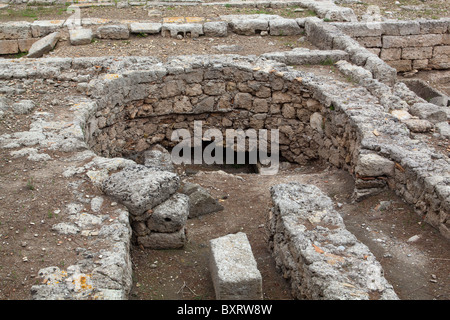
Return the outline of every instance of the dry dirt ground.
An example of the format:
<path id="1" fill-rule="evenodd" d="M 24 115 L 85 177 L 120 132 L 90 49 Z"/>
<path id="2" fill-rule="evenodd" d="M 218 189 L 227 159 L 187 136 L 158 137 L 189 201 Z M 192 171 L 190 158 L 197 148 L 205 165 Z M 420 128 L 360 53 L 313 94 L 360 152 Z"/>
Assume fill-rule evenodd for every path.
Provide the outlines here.
<path id="1" fill-rule="evenodd" d="M 208 268 L 208 240 L 241 230 L 248 235 L 263 281 L 264 299 L 291 299 L 289 285 L 276 269 L 267 247 L 266 216 L 270 206 L 269 186 L 289 181 L 316 184 L 334 200 L 349 230 L 371 249 L 383 266 L 387 278 L 401 299 L 450 300 L 450 243 L 415 214 L 413 208 L 405 203 L 390 190 L 358 203 L 352 203 L 350 199 L 354 182 L 348 173 L 316 163 L 303 167 L 287 164 L 277 176 L 265 176 L 239 172 L 239 168 L 219 168 L 234 174 L 204 173 L 209 168 L 203 168 L 195 175 L 184 176 L 185 181 L 196 182 L 207 188 L 224 206 L 224 211 L 188 220 L 188 244 L 182 250 L 144 250 L 138 247 L 132 248 L 133 274 L 134 285 L 129 299 L 215 299 Z M 54 265 L 64 269 L 78 259 L 76 248 L 85 244 L 80 236 L 63 236 L 53 233 L 50 228 L 65 214 L 63 208 L 76 197 L 68 183 L 75 182 L 60 176 L 70 163 L 56 160 L 66 154 L 51 153 L 54 162 L 32 162 L 23 158 L 13 159 L 8 150 L 0 149 L 0 300 L 15 300 L 30 299 L 30 287 L 40 281 L 36 278 L 38 269 Z M 206 38 L 178 40 L 166 39 L 162 37 L 133 38 L 128 42 L 103 40 L 84 47 L 72 47 L 62 41 L 49 56 L 137 55 L 155 55 L 163 60 L 172 55 L 201 53 L 208 54 L 218 53 L 212 47 L 219 44 L 236 44 L 242 47 L 238 54 L 258 54 L 269 51 L 287 50 L 295 46 L 310 46 L 298 37 L 247 37 L 232 36 L 212 41 Z M 50 112 L 69 102 L 65 98 L 76 93 L 72 82 L 44 83 L 28 88 L 19 83 L 10 82 L 12 86 L 21 87 L 26 91 L 16 99 L 32 99 L 37 103 L 39 111 Z M 86 17 L 101 17 L 103 13 L 114 19 L 130 15 L 135 19 L 149 19 L 147 11 L 140 8 L 130 8 L 118 10 L 91 8 L 82 10 Z M 19 116 L 7 115 L 0 123 L 0 134 L 27 130 L 32 116 L 23 115 Z M 158 8 L 164 16 L 206 16 L 206 12 L 183 8 Z M 22 13 L 0 11 L 1 20 L 34 20 L 38 11 L 34 11 L 29 18 Z M 78 190 L 92 197 L 102 194 L 85 180 L 79 185 Z M 448 83 L 448 73 L 430 73 L 429 80 L 438 85 Z M 309 66 L 307 71 L 336 76 L 334 68 L 322 66 Z M 258 13 L 249 9 L 223 8 L 215 14 Z M 52 19 L 66 15 L 62 7 L 60 12 L 40 12 L 39 18 Z M 391 201 L 386 209 L 380 210 L 381 201 Z M 432 0 L 424 4 L 445 3 L 445 1 Z M 420 240 L 408 242 L 409 238 L 418 235 Z M 304 16 L 309 12 L 295 13 Z M 271 13 L 280 13 L 267 9 Z"/>
<path id="2" fill-rule="evenodd" d="M 450 17 L 450 8 L 447 0 L 370 0 L 364 0 L 354 3 L 342 3 L 341 6 L 352 8 L 359 19 L 369 12 L 373 12 L 370 6 L 379 7 L 379 13 L 384 17 L 388 19 L 411 20 L 422 18 L 427 19 L 438 19 L 442 17 Z"/>
<path id="3" fill-rule="evenodd" d="M 194 17 L 204 17 L 212 20 L 217 19 L 220 15 L 237 14 L 274 14 L 289 18 L 296 18 L 312 16 L 316 14 L 308 9 L 303 10 L 297 6 L 282 8 L 241 8 L 229 7 L 222 5 L 196 6 L 185 5 L 183 6 L 165 6 L 149 7 L 137 6 L 118 9 L 113 7 L 89 7 L 81 9 L 81 18 L 101 18 L 115 20 L 121 20 L 125 19 L 134 20 L 161 22 L 162 18 L 179 16 Z M 74 12 L 67 12 L 68 5 L 43 6 L 23 5 L 15 5 L 0 11 L 0 20 L 9 20 L 31 21 L 38 20 L 60 20 L 68 18 Z"/>

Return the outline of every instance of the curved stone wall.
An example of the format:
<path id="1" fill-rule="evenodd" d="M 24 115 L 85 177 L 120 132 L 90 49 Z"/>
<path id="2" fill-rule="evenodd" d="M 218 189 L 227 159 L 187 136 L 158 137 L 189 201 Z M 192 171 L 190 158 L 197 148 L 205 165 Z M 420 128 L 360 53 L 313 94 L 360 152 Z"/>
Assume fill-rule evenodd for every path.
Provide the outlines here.
<path id="1" fill-rule="evenodd" d="M 196 60 L 180 59 L 159 70 L 148 75 L 143 71 L 132 72 L 126 75 L 105 75 L 103 90 L 94 89 L 93 96 L 100 97 L 98 110 L 90 120 L 87 129 L 89 145 L 95 152 L 104 156 L 128 156 L 145 151 L 152 145 L 158 143 L 168 148 L 173 147 L 176 142 L 171 141 L 172 132 L 177 129 L 188 129 L 193 134 L 194 120 L 202 120 L 204 130 L 211 128 L 219 129 L 225 134 L 225 129 L 278 129 L 280 133 L 280 144 L 281 156 L 292 162 L 303 163 L 320 158 L 338 167 L 350 168 L 357 153 L 358 136 L 355 128 L 346 115 L 330 106 L 326 107 L 315 98 L 309 86 L 304 84 L 312 76 L 301 72 L 284 69 L 279 70 L 273 69 L 273 64 L 259 59 L 257 64 L 253 64 L 251 60 L 225 57 L 208 58 L 199 56 Z M 93 83 L 91 88 L 98 88 L 98 85 Z"/>

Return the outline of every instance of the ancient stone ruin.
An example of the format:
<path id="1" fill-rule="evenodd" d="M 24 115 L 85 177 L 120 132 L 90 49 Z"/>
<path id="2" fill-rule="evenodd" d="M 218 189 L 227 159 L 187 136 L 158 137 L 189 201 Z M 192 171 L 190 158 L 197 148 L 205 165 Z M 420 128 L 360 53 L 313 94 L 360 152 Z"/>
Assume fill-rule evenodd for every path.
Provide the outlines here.
<path id="1" fill-rule="evenodd" d="M 38 271 L 40 282 L 31 287 L 31 299 L 128 299 L 133 285 L 130 252 L 132 245 L 148 250 L 183 249 L 189 242 L 189 221 L 213 213 L 220 214 L 225 208 L 201 186 L 186 182 L 171 160 L 170 151 L 177 143 L 171 138 L 174 131 L 182 128 L 193 134 L 195 121 L 201 121 L 204 129 L 218 129 L 224 136 L 227 129 L 277 129 L 279 133 L 279 152 L 283 161 L 299 165 L 319 161 L 349 174 L 354 182 L 352 201 L 356 203 L 390 189 L 415 209 L 416 214 L 439 232 L 443 239 L 450 239 L 450 176 L 448 155 L 449 123 L 448 95 L 424 83 L 398 79 L 398 73 L 422 70 L 445 70 L 450 68 L 450 19 L 359 21 L 353 10 L 332 1 L 256 1 L 253 6 L 279 8 L 297 6 L 315 13 L 313 17 L 291 18 L 267 14 L 225 15 L 211 21 L 199 19 L 165 19 L 161 22 L 123 21 L 95 18 L 1 22 L 0 27 L 0 55 L 25 53 L 26 57 L 15 59 L 8 56 L 0 61 L 0 117 L 28 117 L 26 128 L 0 135 L 1 151 L 15 159 L 26 159 L 31 162 L 63 163 L 61 177 L 70 181 L 69 188 L 75 196 L 84 182 L 95 190 L 97 196 L 87 200 L 82 195 L 66 204 L 64 217 L 51 226 L 51 233 L 84 237 L 84 243 L 76 245 L 77 260 L 69 266 L 50 265 Z M 393 287 L 385 278 L 383 268 L 369 248 L 348 231 L 334 201 L 313 184 L 281 183 L 269 188 L 271 205 L 263 214 L 267 219 L 267 244 L 281 277 L 287 278 L 293 299 L 399 299 Z M 130 40 L 141 34 L 173 39 L 228 38 L 234 35 L 253 37 L 298 36 L 315 47 L 269 52 L 260 55 L 214 54 L 177 55 L 164 61 L 148 56 L 53 57 L 49 54 L 65 36 L 71 46 L 90 46 L 93 39 Z M 217 299 L 262 299 L 261 275 L 244 231 L 210 240 L 210 269 Z M 30 99 L 17 99 L 30 87 L 58 83 L 56 90 L 65 101 L 43 111 Z M 330 64 L 343 80 L 331 79 L 302 68 Z M 140 4 L 120 1 L 110 5 L 122 8 Z M 436 148 L 435 141 L 447 143 L 447 150 Z M 232 0 L 230 6 L 243 7 L 250 5 Z M 86 2 L 73 8 L 89 7 L 96 3 Z M 40 93 L 50 97 L 53 92 Z M 90 203 L 90 210 L 82 209 Z"/>

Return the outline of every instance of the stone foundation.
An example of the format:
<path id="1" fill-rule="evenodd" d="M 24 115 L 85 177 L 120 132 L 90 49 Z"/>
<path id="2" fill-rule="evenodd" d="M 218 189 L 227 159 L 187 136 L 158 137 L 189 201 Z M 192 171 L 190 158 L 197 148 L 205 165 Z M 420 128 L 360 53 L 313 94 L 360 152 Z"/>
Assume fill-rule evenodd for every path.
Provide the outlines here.
<path id="1" fill-rule="evenodd" d="M 392 287 L 386 280 L 381 266 L 367 247 L 358 241 L 354 235 L 347 231 L 339 213 L 334 210 L 332 201 L 315 186 L 290 183 L 275 186 L 271 188 L 273 207 L 269 215 L 269 246 L 275 258 L 277 266 L 282 272 L 283 276 L 290 281 L 292 295 L 298 299 L 317 300 L 393 300 L 398 299 Z"/>

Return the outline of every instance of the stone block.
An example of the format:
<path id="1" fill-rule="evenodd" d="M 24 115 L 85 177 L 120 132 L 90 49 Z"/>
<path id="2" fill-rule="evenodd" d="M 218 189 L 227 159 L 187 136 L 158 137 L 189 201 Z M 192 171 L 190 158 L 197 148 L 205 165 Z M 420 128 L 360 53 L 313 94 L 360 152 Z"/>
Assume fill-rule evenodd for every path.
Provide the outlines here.
<path id="1" fill-rule="evenodd" d="M 35 37 L 43 37 L 51 33 L 59 31 L 63 27 L 65 20 L 37 20 L 39 21 L 34 21 L 31 25 L 32 36 Z"/>
<path id="2" fill-rule="evenodd" d="M 22 52 L 28 52 L 34 43 L 40 39 L 38 38 L 30 38 L 28 39 L 19 39 L 18 41 L 19 51 Z"/>
<path id="3" fill-rule="evenodd" d="M 402 59 L 409 59 L 413 60 L 418 59 L 427 59 L 432 57 L 433 53 L 433 48 L 431 47 L 404 47 L 406 48 L 402 48 Z"/>
<path id="4" fill-rule="evenodd" d="M 390 61 L 386 61 L 386 63 L 399 72 L 411 71 L 412 69 L 412 61 L 410 60 L 394 60 Z"/>
<path id="5" fill-rule="evenodd" d="M 433 53 L 433 57 L 443 56 L 446 57 L 450 62 L 450 46 L 448 45 L 444 45 L 442 46 L 438 46 L 434 47 Z"/>
<path id="6" fill-rule="evenodd" d="M 420 24 L 416 21 L 389 21 L 387 22 L 383 22 L 382 25 L 382 33 L 385 35 L 397 36 L 414 35 L 418 35 L 420 32 Z"/>
<path id="7" fill-rule="evenodd" d="M 146 223 L 147 227 L 151 232 L 155 232 L 172 233 L 178 231 L 184 227 L 189 214 L 189 196 L 182 194 L 176 194 L 169 198 L 168 200 L 157 206 L 151 211 L 153 211 L 150 216 Z"/>
<path id="8" fill-rule="evenodd" d="M 184 247 L 187 240 L 185 227 L 176 232 L 170 233 L 166 233 L 154 232 L 149 234 L 149 235 L 137 237 L 137 243 L 142 246 L 149 249 L 163 250 L 164 249 L 178 249 Z"/>
<path id="9" fill-rule="evenodd" d="M 130 34 L 128 27 L 125 25 L 105 25 L 107 26 L 102 26 L 98 27 L 97 32 L 97 37 L 103 39 L 110 39 L 115 40 L 128 39 Z"/>
<path id="10" fill-rule="evenodd" d="M 427 59 L 419 59 L 417 60 L 413 60 L 413 63 L 412 68 L 418 70 L 424 69 L 428 68 L 429 60 Z"/>
<path id="11" fill-rule="evenodd" d="M 228 23 L 224 21 L 215 21 L 213 22 L 208 22 L 204 23 L 203 28 L 203 29 L 205 36 L 210 37 L 226 37 L 228 33 Z"/>
<path id="12" fill-rule="evenodd" d="M 27 56 L 29 58 L 38 58 L 51 51 L 56 45 L 60 38 L 60 33 L 58 32 L 54 32 L 42 38 L 34 43 L 31 47 Z"/>
<path id="13" fill-rule="evenodd" d="M 249 241 L 245 233 L 240 232 L 235 234 L 230 234 L 216 239 L 210 240 L 210 270 L 213 282 L 217 300 L 262 300 L 262 278 L 260 273 L 257 268 L 257 264 L 254 258 Z"/>
<path id="14" fill-rule="evenodd" d="M 18 40 L 0 40 L 0 54 L 14 54 L 19 52 Z"/>
<path id="15" fill-rule="evenodd" d="M 408 128 L 411 132 L 420 133 L 430 132 L 433 127 L 434 127 L 432 123 L 430 121 L 422 119 L 409 119 L 405 121 L 404 122 Z"/>
<path id="16" fill-rule="evenodd" d="M 252 95 L 248 93 L 236 93 L 234 101 L 236 109 L 237 108 L 251 110 L 252 104 Z"/>
<path id="17" fill-rule="evenodd" d="M 357 38 L 357 41 L 363 46 L 367 48 L 371 48 L 378 47 L 376 48 L 382 47 L 382 44 L 381 37 L 374 37 L 370 36 L 368 37 L 361 37 Z"/>
<path id="18" fill-rule="evenodd" d="M 189 218 L 193 218 L 204 215 L 220 211 L 225 208 L 215 199 L 210 195 L 208 191 L 197 184 L 191 183 L 186 183 L 183 188 L 182 192 L 189 197 Z"/>
<path id="19" fill-rule="evenodd" d="M 69 37 L 71 45 L 83 45 L 90 44 L 93 38 L 93 33 L 91 29 L 72 29 L 74 30 L 69 30 Z"/>
<path id="20" fill-rule="evenodd" d="M 385 61 L 399 60 L 401 59 L 402 49 L 400 48 L 383 48 L 381 49 L 380 58 Z"/>
<path id="21" fill-rule="evenodd" d="M 450 33 L 445 33 L 447 34 L 443 34 L 442 37 L 442 43 L 440 44 L 445 45 L 450 45 Z"/>
<path id="22" fill-rule="evenodd" d="M 229 24 L 233 32 L 242 35 L 254 35 L 259 33 L 262 31 L 267 31 L 269 27 L 269 22 L 268 20 L 260 19 L 234 19 Z"/>
<path id="23" fill-rule="evenodd" d="M 333 48 L 333 44 L 334 38 L 338 36 L 342 36 L 342 32 L 340 32 L 338 28 L 332 25 L 323 23 L 318 23 L 314 20 L 308 20 L 305 24 L 305 29 L 306 35 L 308 40 L 320 49 L 329 49 Z"/>
<path id="24" fill-rule="evenodd" d="M 382 24 L 379 22 L 366 22 L 362 23 L 354 22 L 346 22 L 337 24 L 333 23 L 333 25 L 337 26 L 342 32 L 352 37 L 367 37 L 382 36 Z"/>
<path id="25" fill-rule="evenodd" d="M 0 40 L 5 40 L 22 39 L 31 38 L 32 36 L 31 29 L 31 25 L 29 22 L 19 21 L 17 22 L 11 22 L 1 23 L 0 26 Z"/>
<path id="26" fill-rule="evenodd" d="M 448 56 L 442 55 L 440 55 L 429 59 L 429 67 L 430 67 L 434 69 L 450 69 L 450 60 Z"/>
<path id="27" fill-rule="evenodd" d="M 116 199 L 125 205 L 129 210 L 131 214 L 138 216 L 144 214 L 147 210 L 151 209 L 165 201 L 179 188 L 179 177 L 174 173 L 156 170 L 140 165 L 126 167 L 121 171 L 112 175 L 104 181 L 102 186 L 104 193 Z"/>
<path id="28" fill-rule="evenodd" d="M 395 166 L 394 162 L 381 156 L 377 154 L 364 154 L 359 157 L 359 159 L 355 168 L 355 172 L 359 175 L 365 177 L 390 176 L 394 175 L 394 166 Z"/>
<path id="29" fill-rule="evenodd" d="M 446 33 L 448 28 L 449 22 L 444 20 L 422 20 L 422 19 L 418 21 L 418 22 L 420 26 L 420 33 L 423 34 L 431 34 L 435 33 L 437 34 Z"/>
<path id="30" fill-rule="evenodd" d="M 398 36 L 389 36 L 387 35 L 383 36 L 383 48 L 395 48 L 395 47 L 399 48 L 410 47 L 430 47 L 441 44 L 443 40 L 443 34 L 428 34 L 426 35 L 420 35 Z"/>
<path id="31" fill-rule="evenodd" d="M 431 103 L 417 103 L 410 107 L 410 113 L 420 118 L 420 119 L 424 119 L 429 121 L 433 123 L 444 122 L 442 121 L 447 121 L 447 114 L 444 107 L 440 107 L 435 105 Z"/>
<path id="32" fill-rule="evenodd" d="M 144 157 L 144 165 L 149 168 L 154 168 L 152 169 L 158 170 L 169 171 L 174 172 L 175 170 L 172 162 L 171 155 L 168 151 L 161 146 L 157 146 L 152 150 L 145 151 L 143 155 Z"/>
<path id="33" fill-rule="evenodd" d="M 297 35 L 301 34 L 302 30 L 294 19 L 275 19 L 269 21 L 269 32 L 271 36 L 286 36 Z"/>
<path id="34" fill-rule="evenodd" d="M 203 28 L 203 24 L 193 23 L 178 24 L 176 23 L 164 23 L 162 26 L 161 32 L 164 37 L 171 36 L 169 37 L 175 38 L 179 35 L 182 35 L 184 37 L 198 38 L 199 36 L 204 34 Z"/>
<path id="35" fill-rule="evenodd" d="M 366 60 L 365 67 L 367 69 L 371 72 L 374 78 L 379 80 L 384 83 L 395 84 L 397 72 L 396 69 L 386 63 L 378 57 L 374 56 L 375 57 L 370 57 Z"/>
<path id="36" fill-rule="evenodd" d="M 131 33 L 135 33 L 156 34 L 160 33 L 162 27 L 162 23 L 131 23 L 130 25 L 130 29 Z"/>

